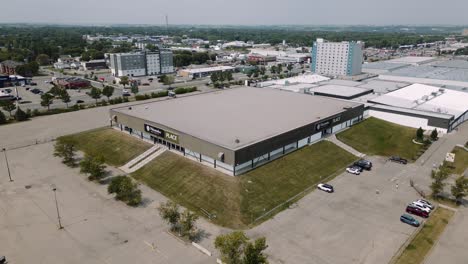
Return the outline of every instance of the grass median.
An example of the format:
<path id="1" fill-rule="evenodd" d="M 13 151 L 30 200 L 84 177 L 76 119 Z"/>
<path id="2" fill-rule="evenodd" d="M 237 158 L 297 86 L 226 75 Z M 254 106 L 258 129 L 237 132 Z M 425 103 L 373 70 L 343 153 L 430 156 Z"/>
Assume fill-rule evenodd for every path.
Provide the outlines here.
<path id="1" fill-rule="evenodd" d="M 127 134 L 115 130 L 110 128 L 101 128 L 93 130 L 87 131 L 71 135 L 64 136 L 57 139 L 58 141 L 63 140 L 71 141 L 80 151 L 93 156 L 102 155 L 104 158 L 106 163 L 113 166 L 122 166 L 151 147 L 152 145 Z"/>
<path id="2" fill-rule="evenodd" d="M 422 148 L 422 146 L 412 142 L 416 135 L 416 129 L 399 125 L 375 118 L 371 117 L 336 135 L 339 140 L 361 152 L 370 155 L 390 156 L 397 155 L 410 160 L 414 159 Z"/>
<path id="3" fill-rule="evenodd" d="M 454 211 L 444 208 L 438 207 L 431 215 L 430 217 L 419 232 L 408 245 L 397 259 L 395 264 L 419 264 L 423 262 L 426 256 L 440 236 L 443 232 L 446 226 L 449 222 L 451 218 L 454 214 Z"/>

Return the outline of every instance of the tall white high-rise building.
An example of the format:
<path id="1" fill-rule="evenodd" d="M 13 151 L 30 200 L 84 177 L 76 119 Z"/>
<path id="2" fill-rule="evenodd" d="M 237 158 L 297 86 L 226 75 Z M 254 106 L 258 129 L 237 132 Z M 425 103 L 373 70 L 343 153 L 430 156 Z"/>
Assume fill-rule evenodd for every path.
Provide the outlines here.
<path id="1" fill-rule="evenodd" d="M 318 74 L 341 76 L 348 76 L 360 74 L 362 69 L 363 59 L 363 53 L 364 43 L 360 41 L 356 42 L 352 41 L 350 42 L 346 41 L 340 42 L 330 42 L 319 38 L 313 45 L 312 50 L 311 71 Z"/>

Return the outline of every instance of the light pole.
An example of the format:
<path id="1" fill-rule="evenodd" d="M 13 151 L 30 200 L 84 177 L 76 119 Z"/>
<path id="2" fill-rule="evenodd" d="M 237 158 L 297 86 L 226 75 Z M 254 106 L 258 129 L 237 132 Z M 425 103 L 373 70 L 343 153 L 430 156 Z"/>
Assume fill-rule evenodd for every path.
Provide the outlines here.
<path id="1" fill-rule="evenodd" d="M 9 166 L 8 160 L 6 152 L 6 150 L 4 147 L 2 150 L 4 153 L 6 164 L 9 178 L 10 182 L 13 182 L 13 180 L 12 180 L 10 171 Z"/>
<path id="2" fill-rule="evenodd" d="M 61 219 L 60 215 L 59 210 L 57 199 L 57 195 L 56 194 L 57 189 L 53 184 L 52 188 L 53 187 L 52 189 L 54 193 L 55 202 L 56 206 L 58 221 L 59 225 L 59 229 L 63 229 L 63 227 L 61 223 Z"/>

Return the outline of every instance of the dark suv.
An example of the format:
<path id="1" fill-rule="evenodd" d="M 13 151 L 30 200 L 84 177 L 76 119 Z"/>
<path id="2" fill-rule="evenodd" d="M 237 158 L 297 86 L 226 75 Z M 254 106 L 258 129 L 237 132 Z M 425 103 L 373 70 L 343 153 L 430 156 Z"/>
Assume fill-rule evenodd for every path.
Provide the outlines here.
<path id="1" fill-rule="evenodd" d="M 390 161 L 402 164 L 407 164 L 407 160 L 398 156 L 391 156 L 389 159 Z"/>
<path id="2" fill-rule="evenodd" d="M 361 169 L 371 170 L 372 166 L 372 162 L 362 159 L 360 160 L 355 162 L 354 165 L 363 168 Z"/>
<path id="3" fill-rule="evenodd" d="M 408 205 L 406 209 L 406 212 L 409 213 L 425 218 L 429 217 L 429 213 L 420 209 L 420 208 L 414 206 Z"/>

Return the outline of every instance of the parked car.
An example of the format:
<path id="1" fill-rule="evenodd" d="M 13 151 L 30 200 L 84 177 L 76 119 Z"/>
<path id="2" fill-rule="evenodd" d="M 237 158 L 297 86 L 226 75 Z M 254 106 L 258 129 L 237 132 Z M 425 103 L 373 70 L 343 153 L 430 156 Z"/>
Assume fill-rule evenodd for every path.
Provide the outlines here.
<path id="1" fill-rule="evenodd" d="M 347 168 L 346 169 L 347 172 L 352 174 L 359 175 L 361 171 L 361 167 L 356 166 L 352 166 Z"/>
<path id="2" fill-rule="evenodd" d="M 30 82 L 29 84 L 32 86 L 37 86 L 37 83 L 35 82 Z"/>
<path id="3" fill-rule="evenodd" d="M 84 103 L 84 101 L 82 100 L 77 100 L 76 102 L 77 104 Z"/>
<path id="4" fill-rule="evenodd" d="M 332 185 L 326 184 L 320 183 L 322 184 L 319 184 L 317 185 L 318 189 L 319 189 L 326 192 L 331 193 L 335 192 L 334 191 L 334 189 Z"/>
<path id="5" fill-rule="evenodd" d="M 429 207 L 424 204 L 420 203 L 415 201 L 416 202 L 412 202 L 410 205 L 420 208 L 425 211 L 429 212 L 432 210 Z"/>
<path id="6" fill-rule="evenodd" d="M 148 81 L 153 81 L 155 79 L 153 78 L 148 78 Z"/>
<path id="7" fill-rule="evenodd" d="M 407 164 L 407 160 L 398 156 L 391 156 L 389 159 L 390 161 L 402 164 Z"/>
<path id="8" fill-rule="evenodd" d="M 147 83 L 143 83 L 142 86 L 149 86 L 151 84 Z"/>
<path id="9" fill-rule="evenodd" d="M 415 201 L 423 204 L 424 204 L 432 210 L 433 208 L 434 210 L 434 205 L 428 201 L 424 199 L 419 199 Z"/>
<path id="10" fill-rule="evenodd" d="M 12 89 L 6 88 L 8 89 L 3 89 L 3 91 L 7 93 L 11 93 L 12 91 Z"/>
<path id="11" fill-rule="evenodd" d="M 416 227 L 418 227 L 420 225 L 419 221 L 418 221 L 413 217 L 412 216 L 407 214 L 404 214 L 400 216 L 400 221 Z"/>
<path id="12" fill-rule="evenodd" d="M 429 217 L 429 213 L 419 208 L 412 205 L 408 205 L 406 209 L 406 212 L 412 214 L 422 217 L 426 218 Z"/>
<path id="13" fill-rule="evenodd" d="M 6 257 L 4 256 L 0 256 L 0 264 L 6 264 L 7 262 L 6 261 Z"/>
<path id="14" fill-rule="evenodd" d="M 131 96 L 131 94 L 129 90 L 125 89 L 123 89 L 122 92 L 122 96 Z"/>
<path id="15" fill-rule="evenodd" d="M 360 160 L 355 162 L 354 165 L 357 166 L 361 167 L 362 168 L 367 170 L 371 170 L 372 166 L 372 162 L 371 162 L 367 160 L 362 159 Z"/>
<path id="16" fill-rule="evenodd" d="M 31 92 L 35 94 L 39 94 L 43 91 L 42 90 L 35 88 L 34 89 L 30 89 L 30 93 Z"/>

